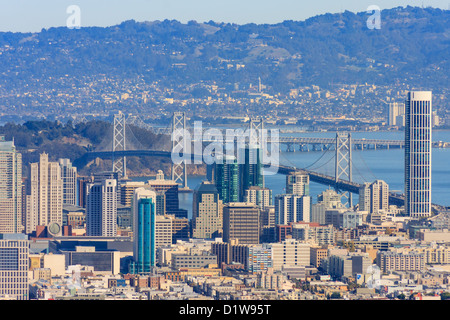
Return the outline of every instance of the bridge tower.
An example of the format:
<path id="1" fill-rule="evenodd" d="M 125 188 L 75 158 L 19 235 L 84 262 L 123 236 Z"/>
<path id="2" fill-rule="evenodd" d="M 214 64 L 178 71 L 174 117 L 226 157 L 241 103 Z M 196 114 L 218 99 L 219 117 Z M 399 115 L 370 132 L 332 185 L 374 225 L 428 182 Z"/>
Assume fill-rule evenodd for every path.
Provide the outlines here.
<path id="1" fill-rule="evenodd" d="M 126 119 L 125 115 L 120 110 L 118 114 L 114 115 L 113 138 L 112 151 L 126 151 Z M 113 166 L 112 171 L 119 173 L 119 178 L 123 177 L 127 177 L 126 172 L 126 156 L 121 157 L 117 157 L 113 156 Z"/>
<path id="2" fill-rule="evenodd" d="M 172 120 L 172 151 L 181 149 L 185 151 L 187 146 L 186 141 L 184 135 L 186 127 L 186 120 L 184 112 L 174 112 Z M 172 163 L 172 180 L 180 184 L 183 189 L 187 189 L 187 183 L 186 162 L 182 161 L 179 163 Z"/>
<path id="3" fill-rule="evenodd" d="M 263 134 L 264 124 L 264 122 L 262 118 L 251 118 L 249 123 L 250 135 L 250 143 L 254 143 L 262 147 L 262 141 L 260 141 L 260 133 Z"/>
<path id="4" fill-rule="evenodd" d="M 336 135 L 335 158 L 335 171 L 336 191 L 340 192 L 337 184 L 338 180 L 352 181 L 352 140 L 351 133 L 338 132 Z M 341 192 L 342 197 L 346 199 L 343 201 L 344 205 L 351 207 L 353 205 L 352 200 L 352 192 Z"/>

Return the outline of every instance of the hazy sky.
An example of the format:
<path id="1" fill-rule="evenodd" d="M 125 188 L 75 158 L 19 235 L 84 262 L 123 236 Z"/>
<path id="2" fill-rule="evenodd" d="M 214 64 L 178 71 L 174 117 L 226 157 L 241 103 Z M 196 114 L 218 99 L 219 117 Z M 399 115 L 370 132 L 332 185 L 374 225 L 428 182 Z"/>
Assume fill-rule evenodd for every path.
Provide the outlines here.
<path id="1" fill-rule="evenodd" d="M 174 19 L 184 22 L 195 20 L 199 22 L 205 22 L 211 20 L 218 22 L 228 22 L 241 24 L 250 23 L 277 23 L 286 20 L 304 20 L 312 16 L 329 12 L 335 13 L 347 10 L 354 12 L 365 12 L 370 5 L 376 5 L 383 9 L 406 5 L 417 6 L 429 6 L 448 10 L 450 6 L 450 0 L 411 0 L 407 1 L 399 0 L 298 0 L 0 0 L 0 31 L 27 32 L 36 32 L 44 28 L 66 26 L 66 21 L 70 15 L 66 12 L 69 5 L 76 5 L 80 8 L 81 26 L 109 26 L 118 24 L 126 20 L 147 21 Z"/>

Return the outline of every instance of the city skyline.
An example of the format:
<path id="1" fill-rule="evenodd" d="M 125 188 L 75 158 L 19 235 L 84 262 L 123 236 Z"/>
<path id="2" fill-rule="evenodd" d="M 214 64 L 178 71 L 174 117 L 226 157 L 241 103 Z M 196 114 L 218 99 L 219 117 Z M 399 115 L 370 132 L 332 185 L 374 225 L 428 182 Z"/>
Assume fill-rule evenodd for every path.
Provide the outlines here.
<path id="1" fill-rule="evenodd" d="M 292 0 L 236 2 L 163 0 L 77 0 L 44 0 L 38 3 L 22 0 L 0 4 L 0 28 L 37 29 L 35 35 L 0 31 L 0 291 L 0 300 L 148 300 L 168 315 L 222 316 L 228 315 L 291 316 L 298 310 L 298 301 L 379 300 L 450 300 L 450 113 L 448 80 L 449 10 L 435 9 L 447 5 L 441 0 L 416 1 L 415 7 L 393 8 L 407 1 L 380 0 L 376 5 L 365 0 L 321 1 L 307 4 Z M 167 20 L 143 23 L 163 17 Z M 220 21 L 198 23 L 204 19 Z"/>

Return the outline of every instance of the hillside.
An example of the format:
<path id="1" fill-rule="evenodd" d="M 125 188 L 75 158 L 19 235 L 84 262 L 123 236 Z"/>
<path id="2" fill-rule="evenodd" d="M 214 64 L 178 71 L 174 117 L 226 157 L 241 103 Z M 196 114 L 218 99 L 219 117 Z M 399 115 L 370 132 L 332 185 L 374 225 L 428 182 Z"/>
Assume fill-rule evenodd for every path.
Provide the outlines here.
<path id="1" fill-rule="evenodd" d="M 36 112 L 45 116 L 86 112 L 110 112 L 122 108 L 138 113 L 140 107 L 167 113 L 172 112 L 171 106 L 162 105 L 156 97 L 168 89 L 164 99 L 182 97 L 187 99 L 206 96 L 211 92 L 198 86 L 204 83 L 218 86 L 228 95 L 239 95 L 239 89 L 258 82 L 259 76 L 268 93 L 275 95 L 288 94 L 290 89 L 315 85 L 328 89 L 335 84 L 370 84 L 387 86 L 406 85 L 421 88 L 431 88 L 438 93 L 447 92 L 449 83 L 450 11 L 430 8 L 400 7 L 381 11 L 382 25 L 380 30 L 369 30 L 365 24 L 369 16 L 366 12 L 356 14 L 348 11 L 338 14 L 325 14 L 302 21 L 288 21 L 272 25 L 239 25 L 213 22 L 199 23 L 192 21 L 186 24 L 170 20 L 149 22 L 126 21 L 119 25 L 106 28 L 90 27 L 73 30 L 65 28 L 51 28 L 34 34 L 14 33 L 0 33 L 0 111 L 6 114 Z M 143 100 L 127 99 L 132 90 L 138 96 L 144 96 Z"/>

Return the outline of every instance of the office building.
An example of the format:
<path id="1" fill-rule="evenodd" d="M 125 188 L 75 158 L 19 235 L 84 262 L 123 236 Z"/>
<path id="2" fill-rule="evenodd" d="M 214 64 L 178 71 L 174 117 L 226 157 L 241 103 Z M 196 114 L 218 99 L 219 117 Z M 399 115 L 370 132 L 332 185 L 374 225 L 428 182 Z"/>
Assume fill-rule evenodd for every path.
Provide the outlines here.
<path id="1" fill-rule="evenodd" d="M 387 183 L 381 180 L 377 180 L 372 183 L 365 183 L 360 187 L 359 192 L 359 211 L 366 211 L 371 214 L 373 213 L 377 213 L 380 211 L 389 211 L 389 187 Z"/>
<path id="2" fill-rule="evenodd" d="M 59 163 L 61 168 L 61 176 L 63 183 L 63 204 L 73 205 L 77 204 L 76 194 L 77 190 L 77 168 L 72 165 L 70 159 L 59 159 Z"/>
<path id="3" fill-rule="evenodd" d="M 29 299 L 28 293 L 29 289 L 28 279 L 29 263 L 29 242 L 28 238 L 25 234 L 17 233 L 10 233 L 8 234 L 0 234 L 0 299 L 25 300 Z"/>
<path id="4" fill-rule="evenodd" d="M 204 181 L 195 189 L 193 196 L 193 206 L 192 229 L 192 238 L 199 238 L 208 239 L 217 237 L 222 234 L 223 224 L 223 214 L 222 209 L 223 207 L 222 200 L 220 200 L 218 191 L 214 184 L 208 181 Z"/>
<path id="5" fill-rule="evenodd" d="M 173 217 L 169 215 L 163 215 L 165 216 L 158 215 L 156 216 L 155 237 L 155 246 L 157 250 L 160 247 L 166 246 L 170 246 L 172 244 L 173 230 Z M 158 256 L 155 258 L 158 259 Z"/>
<path id="6" fill-rule="evenodd" d="M 240 180 L 239 201 L 243 202 L 245 197 L 245 192 L 249 187 L 255 186 L 264 187 L 264 182 L 263 167 L 262 163 L 263 159 L 262 149 L 256 146 L 248 145 L 245 148 L 238 150 L 239 154 L 238 163 L 239 161 L 239 182 Z"/>
<path id="7" fill-rule="evenodd" d="M 127 181 L 125 182 L 120 184 L 120 203 L 125 206 L 130 207 L 131 207 L 132 200 L 134 195 L 134 191 L 138 188 L 146 186 L 144 181 Z"/>
<path id="8" fill-rule="evenodd" d="M 206 268 L 212 265 L 217 266 L 217 256 L 206 252 L 201 253 L 203 254 L 188 254 L 176 253 L 172 254 L 172 267 L 176 269 L 185 268 Z"/>
<path id="9" fill-rule="evenodd" d="M 99 250 L 94 246 L 78 246 L 73 250 L 68 251 L 64 250 L 61 250 L 61 254 L 65 256 L 66 269 L 71 266 L 75 266 L 77 269 L 77 265 L 86 266 L 90 266 L 96 274 L 109 275 L 116 275 L 120 273 L 120 252 L 116 250 Z"/>
<path id="10" fill-rule="evenodd" d="M 86 208 L 86 199 L 87 185 L 93 182 L 93 177 L 78 177 L 78 184 L 77 188 L 78 192 L 77 197 L 77 201 L 78 201 L 77 205 L 81 207 Z"/>
<path id="11" fill-rule="evenodd" d="M 24 230 L 23 221 L 23 213 L 24 215 L 22 204 L 23 195 L 22 182 L 22 155 L 17 151 L 13 141 L 5 141 L 5 136 L 0 136 L 0 233 L 20 233 Z"/>
<path id="12" fill-rule="evenodd" d="M 216 162 L 212 165 L 213 169 L 213 175 L 214 179 L 213 181 L 217 189 L 219 196 L 223 203 L 235 202 L 239 202 L 239 168 L 236 157 L 227 156 L 221 157 L 216 157 Z"/>
<path id="13" fill-rule="evenodd" d="M 134 264 L 134 273 L 149 273 L 156 264 L 156 192 L 153 190 L 140 187 L 140 188 L 135 189 L 132 204 L 133 218 L 134 224 L 133 228 L 134 236 L 133 254 Z"/>
<path id="14" fill-rule="evenodd" d="M 117 213 L 118 195 L 117 180 L 106 177 L 105 179 L 95 179 L 94 182 L 87 186 L 87 197 L 86 220 L 86 232 L 87 236 L 117 236 Z"/>
<path id="15" fill-rule="evenodd" d="M 275 216 L 277 225 L 284 225 L 288 224 L 292 222 L 297 222 L 301 221 L 306 222 L 310 222 L 311 210 L 311 197 L 307 196 L 300 196 L 292 194 L 283 194 L 275 196 Z"/>
<path id="16" fill-rule="evenodd" d="M 406 103 L 405 150 L 405 195 L 406 193 L 405 210 L 406 214 L 412 218 L 418 219 L 430 216 L 431 212 L 431 157 L 432 125 L 431 121 L 432 107 L 432 93 L 429 91 L 414 91 L 408 93 Z"/>
<path id="17" fill-rule="evenodd" d="M 248 203 L 230 203 L 223 206 L 223 241 L 228 242 L 234 239 L 238 240 L 239 244 L 259 244 L 260 238 L 260 210 L 258 206 Z"/>
<path id="18" fill-rule="evenodd" d="M 256 205 L 262 210 L 266 210 L 266 208 L 268 208 L 272 206 L 272 190 L 267 188 L 263 188 L 258 186 L 252 186 L 246 190 L 245 195 L 244 202 L 251 203 Z"/>
<path id="19" fill-rule="evenodd" d="M 61 177 L 61 168 L 58 162 L 50 162 L 47 153 L 41 153 L 39 162 L 30 164 L 30 193 L 27 197 L 27 206 L 26 233 L 30 233 L 36 230 L 36 226 L 52 226 L 55 230 L 62 227 L 63 223 L 63 181 Z"/>
<path id="20" fill-rule="evenodd" d="M 177 212 L 180 210 L 179 207 L 178 188 L 179 186 L 177 182 L 172 180 L 165 180 L 164 174 L 162 170 L 158 170 L 158 172 L 155 179 L 147 182 L 148 185 L 157 192 L 163 192 L 165 196 L 165 213 L 170 214 L 173 212 Z"/>
<path id="21" fill-rule="evenodd" d="M 322 262 L 328 258 L 328 249 L 323 247 L 311 247 L 310 250 L 310 259 L 311 265 L 317 268 L 319 268 L 322 266 Z"/>

